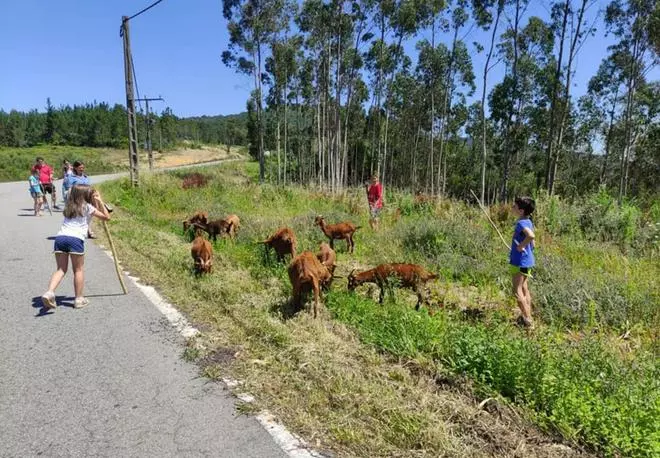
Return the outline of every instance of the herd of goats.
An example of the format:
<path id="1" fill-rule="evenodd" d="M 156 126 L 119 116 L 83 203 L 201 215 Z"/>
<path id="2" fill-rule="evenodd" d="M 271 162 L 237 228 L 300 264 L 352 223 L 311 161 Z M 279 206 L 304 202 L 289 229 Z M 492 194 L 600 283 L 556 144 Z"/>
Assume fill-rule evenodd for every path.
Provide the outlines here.
<path id="1" fill-rule="evenodd" d="M 315 223 L 329 240 L 329 244 L 324 242 L 320 244 L 320 251 L 316 254 L 306 250 L 297 255 L 297 241 L 294 231 L 287 227 L 280 228 L 263 243 L 268 253 L 273 248 L 279 262 L 284 262 L 286 255 L 292 256 L 288 269 L 288 274 L 293 290 L 293 304 L 299 311 L 307 294 L 312 291 L 314 298 L 313 311 L 314 318 L 318 316 L 321 289 L 327 292 L 333 279 L 336 266 L 336 255 L 334 249 L 334 240 L 346 240 L 349 253 L 353 253 L 355 245 L 353 235 L 360 227 L 348 222 L 343 222 L 336 224 L 327 224 L 322 216 L 316 216 Z M 425 285 L 429 280 L 436 279 L 436 275 L 415 264 L 393 263 L 395 264 L 382 264 L 372 269 L 362 272 L 352 271 L 348 277 L 348 290 L 353 291 L 358 286 L 364 283 L 376 283 L 380 289 L 380 303 L 383 302 L 386 287 L 391 284 L 412 289 L 417 295 L 418 301 L 416 307 L 417 311 L 423 303 L 429 303 L 429 292 Z M 213 260 L 213 247 L 203 234 L 208 233 L 208 239 L 217 240 L 217 236 L 235 238 L 240 227 L 240 218 L 233 214 L 221 219 L 210 221 L 206 212 L 199 211 L 183 222 L 184 233 L 194 229 L 195 235 L 190 252 L 194 262 L 194 269 L 197 274 L 211 273 Z"/>

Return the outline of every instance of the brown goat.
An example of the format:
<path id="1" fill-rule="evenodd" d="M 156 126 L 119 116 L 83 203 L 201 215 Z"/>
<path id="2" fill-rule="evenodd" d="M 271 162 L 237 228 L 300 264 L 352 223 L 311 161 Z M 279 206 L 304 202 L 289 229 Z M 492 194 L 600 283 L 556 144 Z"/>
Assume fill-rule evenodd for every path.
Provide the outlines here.
<path id="1" fill-rule="evenodd" d="M 392 278 L 400 282 L 398 286 L 412 289 L 417 294 L 418 300 L 416 307 L 418 311 L 422 303 L 428 303 L 428 291 L 424 286 L 427 281 L 438 278 L 437 274 L 430 273 L 422 267 L 414 264 L 398 264 L 382 264 L 373 269 L 359 273 L 351 272 L 348 278 L 348 287 L 349 291 L 353 291 L 356 287 L 364 283 L 376 283 L 380 289 L 380 294 L 379 301 L 382 305 L 384 299 L 385 289 L 388 279 Z"/>
<path id="2" fill-rule="evenodd" d="M 214 241 L 216 241 L 218 235 L 229 234 L 231 230 L 232 224 L 224 219 L 218 219 L 218 220 L 207 222 L 209 223 L 194 223 L 193 226 L 202 229 L 207 232 L 210 238 Z"/>
<path id="3" fill-rule="evenodd" d="M 297 309 L 302 308 L 304 296 L 312 290 L 314 296 L 313 315 L 315 319 L 318 315 L 320 299 L 320 288 L 331 280 L 332 275 L 324 265 L 320 263 L 316 256 L 311 251 L 305 251 L 293 259 L 288 269 L 288 273 L 293 289 L 293 303 Z"/>
<path id="4" fill-rule="evenodd" d="M 331 275 L 333 277 L 336 266 L 336 254 L 332 248 L 325 242 L 320 243 L 320 250 L 316 256 L 320 263 L 326 267 Z M 330 280 L 326 283 L 322 284 L 323 289 L 328 291 L 332 278 Z"/>
<path id="5" fill-rule="evenodd" d="M 270 248 L 274 249 L 276 253 L 278 262 L 284 261 L 284 256 L 290 254 L 293 260 L 296 256 L 297 242 L 295 234 L 290 228 L 284 227 L 279 229 L 270 237 L 261 243 L 264 243 L 266 247 L 266 253 L 268 254 Z"/>
<path id="6" fill-rule="evenodd" d="M 315 219 L 315 225 L 319 226 L 323 232 L 330 240 L 330 247 L 334 249 L 334 239 L 340 240 L 344 238 L 347 242 L 347 247 L 349 252 L 353 254 L 354 248 L 353 233 L 362 226 L 356 226 L 349 222 L 343 222 L 331 225 L 327 225 L 323 217 L 319 215 Z"/>
<path id="7" fill-rule="evenodd" d="M 240 219 L 237 215 L 233 214 L 229 214 L 225 219 L 230 225 L 228 229 L 228 234 L 230 238 L 234 238 L 237 234 L 238 230 L 240 227 Z"/>
<path id="8" fill-rule="evenodd" d="M 192 243 L 191 250 L 191 255 L 193 259 L 195 272 L 199 274 L 212 272 L 212 265 L 213 251 L 211 243 L 203 237 L 201 230 L 197 229 L 195 238 Z"/>
<path id="9" fill-rule="evenodd" d="M 208 213 L 201 211 L 197 211 L 193 216 L 188 219 L 183 221 L 183 229 L 185 233 L 193 224 L 197 223 L 206 224 L 208 221 Z"/>

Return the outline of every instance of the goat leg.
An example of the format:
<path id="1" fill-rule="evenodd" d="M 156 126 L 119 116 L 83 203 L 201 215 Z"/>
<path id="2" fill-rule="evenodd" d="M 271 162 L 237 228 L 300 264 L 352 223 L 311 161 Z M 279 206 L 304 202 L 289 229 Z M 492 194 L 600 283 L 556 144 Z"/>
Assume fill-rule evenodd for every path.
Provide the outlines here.
<path id="1" fill-rule="evenodd" d="M 320 294 L 319 287 L 319 281 L 315 278 L 313 278 L 312 282 L 314 297 L 314 306 L 313 315 L 315 319 L 316 319 L 318 315 L 319 303 L 319 298 Z"/>

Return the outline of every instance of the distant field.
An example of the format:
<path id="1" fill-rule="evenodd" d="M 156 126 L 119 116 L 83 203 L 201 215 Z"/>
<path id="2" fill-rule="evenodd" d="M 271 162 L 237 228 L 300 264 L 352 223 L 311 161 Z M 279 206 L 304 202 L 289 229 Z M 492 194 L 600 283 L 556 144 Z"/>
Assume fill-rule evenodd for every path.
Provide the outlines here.
<path id="1" fill-rule="evenodd" d="M 61 178 L 60 166 L 65 158 L 72 162 L 82 160 L 85 164 L 87 174 L 92 175 L 123 171 L 128 170 L 128 151 L 124 149 L 59 146 L 44 145 L 26 148 L 12 148 L 0 147 L 0 182 L 27 180 L 30 168 L 34 163 L 37 156 L 44 157 L 47 163 L 54 167 L 57 178 Z M 161 168 L 222 159 L 243 153 L 244 147 L 232 147 L 228 155 L 225 146 L 209 146 L 193 147 L 184 144 L 180 147 L 172 150 L 167 150 L 162 153 L 154 151 L 155 167 Z M 148 167 L 148 161 L 145 153 L 140 152 L 140 166 L 142 170 Z"/>

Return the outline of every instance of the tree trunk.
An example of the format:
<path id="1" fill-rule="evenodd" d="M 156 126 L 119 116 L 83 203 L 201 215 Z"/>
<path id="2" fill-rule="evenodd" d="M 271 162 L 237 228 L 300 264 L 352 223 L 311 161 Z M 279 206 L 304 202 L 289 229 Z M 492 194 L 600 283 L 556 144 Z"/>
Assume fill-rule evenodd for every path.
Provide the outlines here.
<path id="1" fill-rule="evenodd" d="M 485 202 L 486 178 L 487 150 L 487 131 L 485 109 L 487 82 L 487 77 L 489 69 L 489 65 L 494 48 L 494 43 L 500 18 L 504 3 L 502 2 L 498 2 L 497 12 L 491 36 L 490 47 L 484 67 L 483 83 L 481 103 L 482 138 L 482 156 L 481 179 L 481 203 Z"/>
<path id="2" fill-rule="evenodd" d="M 567 65 L 567 71 L 566 82 L 564 87 L 563 104 L 559 124 L 559 132 L 556 147 L 554 153 L 548 189 L 549 194 L 552 195 L 558 166 L 559 158 L 562 150 L 564 127 L 567 116 L 570 109 L 570 86 L 572 71 L 571 73 L 573 61 L 576 56 L 576 49 L 580 35 L 580 31 L 587 5 L 587 0 L 582 0 L 581 8 L 578 17 L 578 21 L 569 52 L 569 59 Z"/>
<path id="3" fill-rule="evenodd" d="M 546 157 L 546 178 L 545 183 L 549 194 L 552 194 L 552 173 L 554 150 L 555 126 L 558 98 L 559 83 L 561 76 L 561 71 L 563 59 L 565 36 L 570 8 L 570 0 L 564 0 L 562 23 L 559 46 L 559 52 L 553 82 L 550 115 L 550 127 Z"/>
<path id="4" fill-rule="evenodd" d="M 599 178 L 599 183 L 600 185 L 604 184 L 605 180 L 605 175 L 608 163 L 610 153 L 611 145 L 611 139 L 614 123 L 614 119 L 615 111 L 617 103 L 618 93 L 619 88 L 617 85 L 615 92 L 613 100 L 611 109 L 609 115 L 609 123 L 605 141 L 605 151 L 603 159 L 603 162 Z"/>

